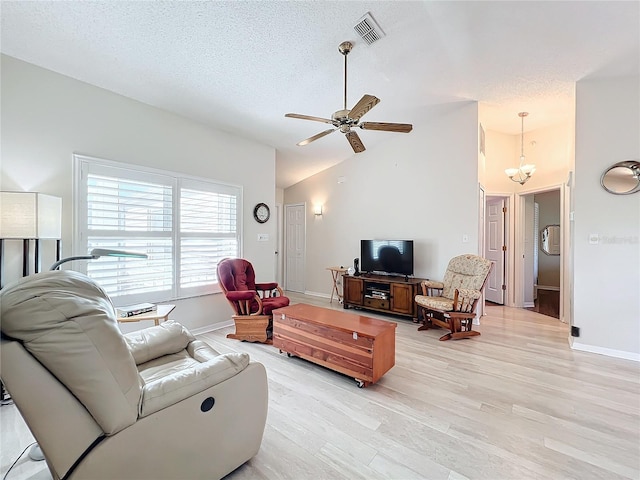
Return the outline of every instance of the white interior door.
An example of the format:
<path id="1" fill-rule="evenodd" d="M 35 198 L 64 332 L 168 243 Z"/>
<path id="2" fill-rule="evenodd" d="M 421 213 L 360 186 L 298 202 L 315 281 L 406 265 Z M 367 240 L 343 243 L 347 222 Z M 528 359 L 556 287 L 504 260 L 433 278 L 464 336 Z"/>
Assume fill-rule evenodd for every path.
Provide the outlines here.
<path id="1" fill-rule="evenodd" d="M 486 300 L 499 304 L 504 304 L 505 266 L 505 227 L 505 198 L 491 198 L 487 200 L 486 217 L 485 257 L 492 262 L 492 267 L 485 290 L 486 294 Z"/>
<path id="2" fill-rule="evenodd" d="M 305 204 L 296 204 L 294 205 L 285 205 L 285 289 L 291 291 L 304 293 L 305 289 L 305 246 L 306 242 L 305 221 Z"/>

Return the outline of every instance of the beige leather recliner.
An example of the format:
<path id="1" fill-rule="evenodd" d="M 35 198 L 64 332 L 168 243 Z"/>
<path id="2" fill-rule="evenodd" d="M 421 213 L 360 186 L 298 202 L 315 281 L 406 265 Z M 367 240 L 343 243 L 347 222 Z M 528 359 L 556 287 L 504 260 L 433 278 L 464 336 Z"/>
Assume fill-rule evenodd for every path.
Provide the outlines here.
<path id="1" fill-rule="evenodd" d="M 119 331 L 113 306 L 107 294 L 88 277 L 74 271 L 51 271 L 24 278 L 0 290 L 0 319 L 3 337 L 1 343 L 1 374 L 2 380 L 42 450 L 54 479 L 160 479 L 221 478 L 254 456 L 260 448 L 266 420 L 268 395 L 266 372 L 262 363 L 250 362 L 247 353 L 219 354 L 204 342 L 197 340 L 181 325 L 171 321 L 126 335 Z"/>

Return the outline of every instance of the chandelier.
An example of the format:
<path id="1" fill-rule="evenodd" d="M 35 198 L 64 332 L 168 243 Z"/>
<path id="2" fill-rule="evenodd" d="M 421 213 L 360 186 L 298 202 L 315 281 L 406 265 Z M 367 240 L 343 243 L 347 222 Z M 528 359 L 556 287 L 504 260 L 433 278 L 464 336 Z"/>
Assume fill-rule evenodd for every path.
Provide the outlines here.
<path id="1" fill-rule="evenodd" d="M 521 152 L 519 160 L 519 168 L 509 168 L 505 170 L 506 175 L 513 181 L 522 185 L 528 181 L 535 171 L 535 165 L 531 164 L 525 164 L 524 147 L 524 119 L 528 114 L 528 112 L 521 112 L 517 114 L 521 119 Z"/>

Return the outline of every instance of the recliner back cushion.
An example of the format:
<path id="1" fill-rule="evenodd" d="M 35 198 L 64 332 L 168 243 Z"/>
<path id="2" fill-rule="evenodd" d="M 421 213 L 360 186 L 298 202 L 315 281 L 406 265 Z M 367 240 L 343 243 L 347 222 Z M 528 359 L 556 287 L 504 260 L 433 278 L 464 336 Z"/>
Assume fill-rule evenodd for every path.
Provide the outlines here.
<path id="1" fill-rule="evenodd" d="M 255 282 L 255 272 L 251 263 L 243 259 L 225 259 L 218 265 L 218 279 L 222 286 L 227 291 L 253 291 L 256 289 Z"/>
<path id="2" fill-rule="evenodd" d="M 444 287 L 442 296 L 450 299 L 454 299 L 455 290 L 464 288 L 469 289 L 480 290 L 483 285 L 491 266 L 491 262 L 477 255 L 466 254 L 452 258 L 449 263 L 443 281 Z"/>
<path id="3" fill-rule="evenodd" d="M 106 292 L 93 281 L 79 272 L 66 271 L 51 271 L 26 277 L 0 290 L 0 309 L 1 327 L 4 334 L 21 341 L 27 350 L 81 401 L 106 434 L 113 434 L 136 422 L 142 391 L 141 381 L 133 358 L 117 324 L 115 310 Z"/>

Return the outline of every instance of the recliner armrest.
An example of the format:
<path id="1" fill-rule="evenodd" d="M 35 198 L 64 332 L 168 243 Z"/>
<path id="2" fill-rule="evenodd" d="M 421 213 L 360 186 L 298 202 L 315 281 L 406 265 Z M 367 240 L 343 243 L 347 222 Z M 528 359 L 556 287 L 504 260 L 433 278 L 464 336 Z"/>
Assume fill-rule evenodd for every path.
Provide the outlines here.
<path id="1" fill-rule="evenodd" d="M 282 288 L 275 282 L 271 282 L 267 283 L 256 283 L 256 290 L 262 292 L 262 298 L 268 298 L 280 296 L 280 297 L 284 297 L 284 292 Z"/>
<path id="2" fill-rule="evenodd" d="M 230 291 L 225 294 L 228 300 L 235 301 L 242 301 L 253 300 L 257 295 L 255 291 L 249 290 L 242 291 Z"/>
<path id="3" fill-rule="evenodd" d="M 264 283 L 257 283 L 255 284 L 256 288 L 256 290 L 262 290 L 264 291 L 277 289 L 278 287 L 278 283 L 276 282 L 266 282 Z"/>
<path id="4" fill-rule="evenodd" d="M 423 280 L 421 283 L 421 288 L 424 296 L 440 296 L 444 287 L 444 283 L 442 282 L 430 280 Z"/>
<path id="5" fill-rule="evenodd" d="M 147 383 L 143 388 L 142 399 L 140 406 L 139 416 L 144 417 L 177 403 L 210 387 L 218 384 L 234 376 L 246 368 L 249 363 L 249 356 L 245 353 L 229 353 L 220 355 L 203 363 L 199 363 L 189 368 Z"/>
<path id="6" fill-rule="evenodd" d="M 172 321 L 166 321 L 159 325 L 151 327 L 138 331 L 123 335 L 136 364 L 139 365 L 159 357 L 175 353 L 185 349 L 195 338 L 190 332 L 179 323 Z"/>
<path id="7" fill-rule="evenodd" d="M 462 297 L 462 298 L 475 300 L 480 298 L 482 292 L 479 290 L 474 289 L 470 289 L 460 288 L 462 289 L 458 289 L 458 298 Z"/>

